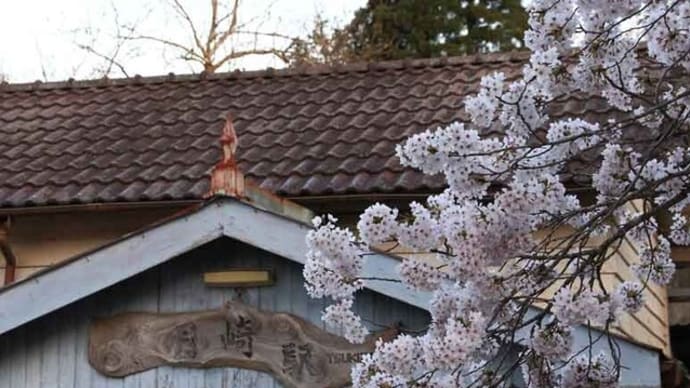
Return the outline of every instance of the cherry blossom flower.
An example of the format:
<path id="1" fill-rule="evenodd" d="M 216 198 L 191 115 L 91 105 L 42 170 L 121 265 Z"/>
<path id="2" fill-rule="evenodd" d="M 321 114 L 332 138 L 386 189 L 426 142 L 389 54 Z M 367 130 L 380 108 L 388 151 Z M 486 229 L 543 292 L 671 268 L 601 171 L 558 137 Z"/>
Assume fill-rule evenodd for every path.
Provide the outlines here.
<path id="1" fill-rule="evenodd" d="M 604 354 L 600 354 L 591 358 L 585 354 L 576 358 L 567 364 L 562 374 L 562 379 L 560 387 L 565 388 L 612 388 L 618 386 L 618 372 L 612 360 Z"/>
<path id="2" fill-rule="evenodd" d="M 342 329 L 344 337 L 350 341 L 356 343 L 360 343 L 364 342 L 365 338 L 369 333 L 368 331 L 361 321 L 361 318 L 355 314 L 352 310 L 353 303 L 352 299 L 343 299 L 337 304 L 327 306 L 322 316 L 322 319 L 328 326 Z"/>
<path id="3" fill-rule="evenodd" d="M 556 321 L 552 321 L 544 326 L 536 328 L 531 337 L 530 346 L 537 354 L 552 360 L 564 359 L 570 354 L 574 339 L 571 327 L 562 325 Z"/>

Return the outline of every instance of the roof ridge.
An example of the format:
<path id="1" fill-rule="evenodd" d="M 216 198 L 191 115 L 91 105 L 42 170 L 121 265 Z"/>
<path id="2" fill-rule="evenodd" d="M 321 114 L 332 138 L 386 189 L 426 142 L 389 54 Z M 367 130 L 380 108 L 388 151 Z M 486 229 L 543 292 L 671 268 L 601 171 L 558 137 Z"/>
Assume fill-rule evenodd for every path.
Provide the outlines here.
<path id="1" fill-rule="evenodd" d="M 390 70 L 398 70 L 431 67 L 437 67 L 491 63 L 514 62 L 522 62 L 528 59 L 529 51 L 510 51 L 506 52 L 478 54 L 461 56 L 398 60 L 375 62 L 362 62 L 340 65 L 310 65 L 294 68 L 251 70 L 246 71 L 236 70 L 232 72 L 187 74 L 177 75 L 171 72 L 166 75 L 152 76 L 145 76 L 136 75 L 130 78 L 118 78 L 112 79 L 105 77 L 100 79 L 86 80 L 76 80 L 72 78 L 65 81 L 57 81 L 45 82 L 38 80 L 33 82 L 19 83 L 0 83 L 0 92 L 12 92 L 106 87 L 113 86 L 122 86 L 179 82 L 194 82 L 231 79 L 249 79 L 283 77 L 308 76 Z"/>

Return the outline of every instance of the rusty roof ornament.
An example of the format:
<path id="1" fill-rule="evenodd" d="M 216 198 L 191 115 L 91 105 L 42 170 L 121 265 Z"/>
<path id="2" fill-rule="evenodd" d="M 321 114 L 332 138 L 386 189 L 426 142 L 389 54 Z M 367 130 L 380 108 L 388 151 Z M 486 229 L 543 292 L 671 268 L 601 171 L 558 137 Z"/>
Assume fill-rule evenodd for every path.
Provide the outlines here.
<path id="1" fill-rule="evenodd" d="M 206 197 L 218 196 L 230 196 L 238 198 L 245 198 L 245 185 L 244 176 L 238 167 L 235 156 L 238 140 L 232 120 L 232 115 L 228 113 L 220 140 L 223 154 L 222 159 L 214 168 L 212 172 L 210 193 Z"/>
<path id="2" fill-rule="evenodd" d="M 223 153 L 223 159 L 222 163 L 229 164 L 236 164 L 235 155 L 238 141 L 234 126 L 232 122 L 232 115 L 228 113 L 225 124 L 222 131 L 222 135 L 220 139 L 220 144 L 221 142 Z"/>

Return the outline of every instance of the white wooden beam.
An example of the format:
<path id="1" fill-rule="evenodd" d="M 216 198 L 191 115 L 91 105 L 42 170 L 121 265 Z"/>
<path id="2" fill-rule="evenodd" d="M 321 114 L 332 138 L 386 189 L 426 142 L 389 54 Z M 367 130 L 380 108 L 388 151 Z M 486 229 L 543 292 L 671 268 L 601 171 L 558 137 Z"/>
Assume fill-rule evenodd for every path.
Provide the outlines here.
<path id="1" fill-rule="evenodd" d="M 25 323 L 51 312 L 153 267 L 203 244 L 222 236 L 222 220 L 218 219 L 220 213 L 216 211 L 223 204 L 217 203 L 201 209 L 195 213 L 172 220 L 146 231 L 134 234 L 87 254 L 80 256 L 65 264 L 0 291 L 0 335 Z"/>

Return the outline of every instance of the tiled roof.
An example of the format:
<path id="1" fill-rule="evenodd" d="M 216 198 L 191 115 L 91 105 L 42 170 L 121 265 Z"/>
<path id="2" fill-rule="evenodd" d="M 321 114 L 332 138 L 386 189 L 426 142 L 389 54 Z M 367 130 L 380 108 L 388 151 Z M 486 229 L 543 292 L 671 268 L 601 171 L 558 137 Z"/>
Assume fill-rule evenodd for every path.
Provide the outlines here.
<path id="1" fill-rule="evenodd" d="M 241 170 L 260 187 L 285 196 L 313 196 L 337 194 L 400 193 L 436 191 L 442 187 L 442 181 L 401 167 L 394 153 L 395 145 L 411 134 L 467 117 L 461 107 L 463 97 L 475 90 L 482 75 L 495 71 L 504 71 L 510 79 L 518 75 L 526 55 L 517 53 L 466 57 L 404 61 L 326 68 L 320 67 L 297 70 L 274 70 L 193 76 L 175 76 L 94 81 L 0 86 L 0 207 L 80 203 L 199 199 L 208 191 L 212 166 L 220 159 L 219 137 L 227 114 L 232 113 L 239 140 L 238 156 Z M 565 110 L 586 109 L 581 101 L 575 106 L 564 105 Z"/>

